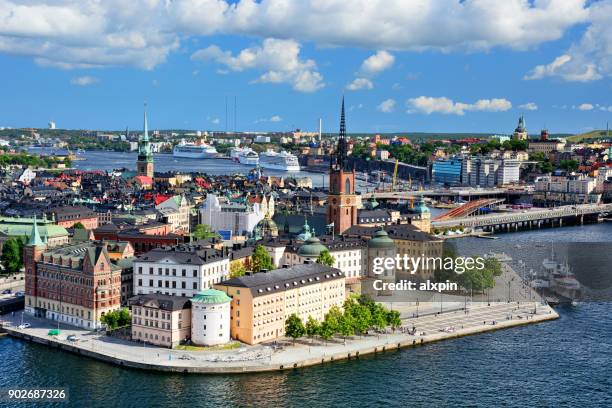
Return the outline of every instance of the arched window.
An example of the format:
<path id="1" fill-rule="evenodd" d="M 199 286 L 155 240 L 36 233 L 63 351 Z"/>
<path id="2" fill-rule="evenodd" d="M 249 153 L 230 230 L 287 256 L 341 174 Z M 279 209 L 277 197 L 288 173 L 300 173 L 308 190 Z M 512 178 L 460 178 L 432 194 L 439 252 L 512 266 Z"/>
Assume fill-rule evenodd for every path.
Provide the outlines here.
<path id="1" fill-rule="evenodd" d="M 351 191 L 350 180 L 347 178 L 345 181 L 345 193 L 350 193 Z"/>

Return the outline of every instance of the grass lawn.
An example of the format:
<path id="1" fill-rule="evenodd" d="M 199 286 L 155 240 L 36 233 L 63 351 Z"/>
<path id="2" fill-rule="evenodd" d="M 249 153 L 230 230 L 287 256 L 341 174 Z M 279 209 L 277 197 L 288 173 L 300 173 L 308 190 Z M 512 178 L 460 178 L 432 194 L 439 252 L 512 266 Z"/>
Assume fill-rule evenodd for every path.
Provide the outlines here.
<path id="1" fill-rule="evenodd" d="M 227 350 L 236 349 L 241 347 L 241 342 L 231 342 L 223 345 L 213 346 L 206 346 L 184 345 L 179 345 L 174 348 L 175 350 L 190 351 L 208 351 L 223 350 Z"/>

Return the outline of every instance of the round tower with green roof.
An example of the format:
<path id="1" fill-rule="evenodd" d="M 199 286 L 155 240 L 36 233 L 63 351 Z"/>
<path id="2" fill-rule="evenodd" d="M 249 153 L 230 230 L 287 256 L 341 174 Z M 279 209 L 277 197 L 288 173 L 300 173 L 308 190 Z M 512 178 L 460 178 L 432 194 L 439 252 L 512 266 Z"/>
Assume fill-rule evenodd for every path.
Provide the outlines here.
<path id="1" fill-rule="evenodd" d="M 230 304 L 232 299 L 224 292 L 214 289 L 206 289 L 196 294 L 191 300 L 192 305 L 191 312 L 191 340 L 195 345 L 210 346 L 224 344 L 230 341 Z"/>

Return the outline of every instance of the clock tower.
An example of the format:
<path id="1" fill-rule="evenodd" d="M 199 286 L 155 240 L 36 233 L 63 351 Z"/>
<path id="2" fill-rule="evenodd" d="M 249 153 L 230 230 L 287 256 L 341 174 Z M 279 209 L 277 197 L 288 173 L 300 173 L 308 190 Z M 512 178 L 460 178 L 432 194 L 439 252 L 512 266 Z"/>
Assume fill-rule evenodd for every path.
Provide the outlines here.
<path id="1" fill-rule="evenodd" d="M 338 143 L 335 151 L 331 157 L 330 163 L 329 190 L 327 208 L 327 220 L 328 224 L 333 224 L 334 233 L 341 234 L 353 225 L 357 224 L 357 197 L 355 194 L 355 168 L 349 168 L 347 154 L 347 147 L 345 117 L 344 98 L 342 100 L 340 127 Z"/>

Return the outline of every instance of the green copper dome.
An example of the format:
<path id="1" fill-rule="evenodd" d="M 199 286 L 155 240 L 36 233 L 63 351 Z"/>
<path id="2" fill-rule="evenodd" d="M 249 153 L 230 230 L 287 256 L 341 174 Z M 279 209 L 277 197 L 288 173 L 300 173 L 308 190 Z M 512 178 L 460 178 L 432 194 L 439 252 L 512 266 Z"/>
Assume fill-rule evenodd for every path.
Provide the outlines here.
<path id="1" fill-rule="evenodd" d="M 395 245 L 393 240 L 390 238 L 385 230 L 381 228 L 380 230 L 375 233 L 373 238 L 368 241 L 368 248 L 379 249 L 392 249 Z"/>
<path id="2" fill-rule="evenodd" d="M 300 256 L 311 257 L 319 257 L 320 253 L 327 249 L 320 241 L 318 238 L 313 236 L 306 241 L 304 245 L 303 245 L 298 249 L 298 253 Z"/>
<path id="3" fill-rule="evenodd" d="M 430 213 L 430 211 L 428 207 L 426 206 L 424 198 L 423 199 L 422 195 L 417 204 L 414 208 L 413 212 L 417 213 L 418 214 Z"/>
<path id="4" fill-rule="evenodd" d="M 194 296 L 191 300 L 193 303 L 216 304 L 226 303 L 232 300 L 226 293 L 221 291 L 213 289 L 207 289 L 200 292 Z"/>

